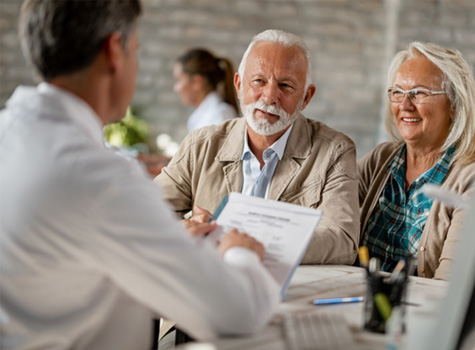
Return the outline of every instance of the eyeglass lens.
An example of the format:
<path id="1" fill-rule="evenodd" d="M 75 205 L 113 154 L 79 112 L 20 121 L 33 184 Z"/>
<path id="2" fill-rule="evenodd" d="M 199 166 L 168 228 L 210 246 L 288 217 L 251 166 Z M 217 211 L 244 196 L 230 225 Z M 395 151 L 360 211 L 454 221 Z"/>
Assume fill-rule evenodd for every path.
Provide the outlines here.
<path id="1" fill-rule="evenodd" d="M 429 90 L 421 89 L 414 89 L 407 91 L 400 89 L 389 89 L 388 92 L 388 96 L 391 102 L 401 102 L 403 101 L 406 94 L 408 94 L 409 99 L 413 102 L 416 103 L 420 103 L 424 101 L 431 94 Z"/>

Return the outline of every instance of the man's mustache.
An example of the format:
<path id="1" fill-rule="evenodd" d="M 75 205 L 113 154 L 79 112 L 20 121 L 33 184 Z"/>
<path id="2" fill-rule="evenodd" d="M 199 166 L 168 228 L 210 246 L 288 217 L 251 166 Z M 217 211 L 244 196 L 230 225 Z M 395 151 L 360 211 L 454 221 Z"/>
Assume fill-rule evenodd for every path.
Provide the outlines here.
<path id="1" fill-rule="evenodd" d="M 253 113 L 254 113 L 256 109 L 275 115 L 280 116 L 278 117 L 283 118 L 287 116 L 287 114 L 282 108 L 278 107 L 275 105 L 269 105 L 265 103 L 262 101 L 258 101 L 252 104 L 251 103 Z"/>

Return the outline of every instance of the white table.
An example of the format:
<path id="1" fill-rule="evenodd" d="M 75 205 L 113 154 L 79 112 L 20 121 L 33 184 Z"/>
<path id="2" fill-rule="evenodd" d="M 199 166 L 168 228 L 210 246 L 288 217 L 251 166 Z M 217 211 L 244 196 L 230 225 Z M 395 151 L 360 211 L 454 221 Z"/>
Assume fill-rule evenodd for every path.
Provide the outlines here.
<path id="1" fill-rule="evenodd" d="M 384 349 L 388 340 L 387 336 L 363 331 L 363 312 L 364 302 L 330 305 L 322 305 L 316 306 L 310 303 L 313 299 L 339 297 L 364 296 L 366 290 L 365 271 L 359 267 L 330 265 L 304 266 L 299 267 L 291 280 L 286 299 L 280 304 L 277 312 L 265 329 L 249 337 L 229 338 L 221 338 L 210 341 L 213 346 L 206 347 L 202 344 L 186 344 L 178 348 L 183 350 L 204 349 L 235 350 L 287 350 L 280 321 L 283 314 L 308 310 L 320 310 L 330 312 L 343 312 L 347 321 L 351 328 L 356 342 L 359 348 L 367 350 Z M 447 282 L 411 276 L 406 300 L 411 304 L 407 308 L 407 315 L 408 319 L 418 315 L 434 316 L 438 303 L 444 296 L 448 285 Z"/>

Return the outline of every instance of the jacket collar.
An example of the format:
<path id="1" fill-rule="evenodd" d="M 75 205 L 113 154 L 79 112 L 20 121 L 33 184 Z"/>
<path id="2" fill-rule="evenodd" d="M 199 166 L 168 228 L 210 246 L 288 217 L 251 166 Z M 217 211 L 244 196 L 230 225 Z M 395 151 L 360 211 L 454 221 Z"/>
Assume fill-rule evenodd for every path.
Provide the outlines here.
<path id="1" fill-rule="evenodd" d="M 26 86 L 18 86 L 11 97 L 6 104 L 8 108 L 15 108 L 19 107 L 34 114 L 38 111 L 41 111 L 42 118 L 57 118 L 71 121 L 94 143 L 104 146 L 104 141 L 103 124 L 96 112 L 83 100 L 77 96 L 63 89 L 49 83 L 43 82 L 36 87 Z"/>
<path id="2" fill-rule="evenodd" d="M 304 116 L 300 114 L 296 120 L 292 129 L 282 158 L 277 165 L 269 190 L 269 194 L 268 198 L 274 200 L 279 200 L 293 179 L 299 172 L 301 165 L 296 159 L 304 159 L 309 156 L 312 148 L 310 127 L 306 121 Z M 217 155 L 215 160 L 229 163 L 223 166 L 224 179 L 228 192 L 241 192 L 242 188 L 242 164 L 241 160 L 244 143 L 244 133 L 246 129 L 246 123 L 245 118 L 241 117 L 236 121 L 225 140 L 221 149 Z"/>
<path id="3" fill-rule="evenodd" d="M 241 160 L 244 143 L 244 139 L 243 135 L 245 131 L 246 127 L 246 121 L 244 117 L 239 117 L 241 118 L 237 118 L 237 122 L 233 125 L 222 146 L 216 157 L 217 160 L 223 162 L 235 162 Z"/>
<path id="4" fill-rule="evenodd" d="M 308 157 L 311 151 L 312 144 L 311 146 L 310 126 L 305 122 L 305 118 L 301 113 L 296 120 L 290 134 L 284 154 L 286 154 L 292 158 L 298 158 L 302 159 Z M 229 133 L 221 149 L 218 153 L 216 157 L 217 160 L 223 162 L 233 162 L 240 161 L 242 157 L 242 153 L 244 145 L 244 139 L 243 135 L 246 129 L 246 121 L 244 117 L 240 117 L 237 121 Z"/>
<path id="5" fill-rule="evenodd" d="M 311 132 L 309 124 L 306 121 L 304 116 L 301 113 L 294 123 L 294 125 L 288 140 L 285 152 L 288 155 L 292 158 L 302 159 L 306 158 L 310 155 L 312 147 L 311 140 Z"/>

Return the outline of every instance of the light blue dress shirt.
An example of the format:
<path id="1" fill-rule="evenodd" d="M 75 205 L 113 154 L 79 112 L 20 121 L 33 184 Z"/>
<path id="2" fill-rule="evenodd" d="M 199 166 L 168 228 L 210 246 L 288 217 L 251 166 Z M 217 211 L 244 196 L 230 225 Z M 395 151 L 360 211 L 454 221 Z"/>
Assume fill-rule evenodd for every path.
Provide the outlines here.
<path id="1" fill-rule="evenodd" d="M 263 156 L 265 164 L 261 171 L 260 167 L 260 163 L 249 147 L 247 133 L 247 127 L 244 136 L 244 143 L 242 159 L 243 163 L 243 181 L 242 192 L 243 194 L 267 198 L 268 196 L 270 185 L 278 161 L 282 159 L 289 136 L 293 125 L 278 139 L 278 140 L 263 152 Z"/>

